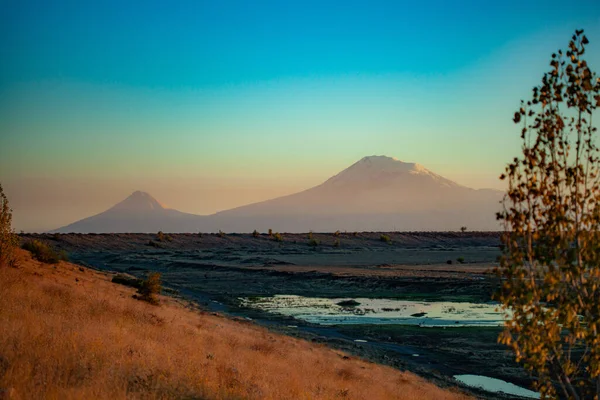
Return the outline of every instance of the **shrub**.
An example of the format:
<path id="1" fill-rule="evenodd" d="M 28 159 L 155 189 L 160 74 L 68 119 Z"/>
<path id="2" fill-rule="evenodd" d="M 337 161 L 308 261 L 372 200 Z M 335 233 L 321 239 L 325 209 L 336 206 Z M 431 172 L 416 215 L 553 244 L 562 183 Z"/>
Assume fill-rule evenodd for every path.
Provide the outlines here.
<path id="1" fill-rule="evenodd" d="M 170 242 L 173 240 L 172 236 L 165 234 L 161 231 L 159 231 L 157 235 L 157 239 L 159 242 L 163 242 L 167 241 Z"/>
<path id="2" fill-rule="evenodd" d="M 273 233 L 272 229 L 269 229 L 268 232 L 268 236 L 271 237 L 272 237 Z"/>
<path id="3" fill-rule="evenodd" d="M 335 237 L 339 237 L 341 234 L 342 233 L 338 230 L 334 232 L 333 235 Z"/>
<path id="4" fill-rule="evenodd" d="M 340 247 L 340 243 L 339 239 L 336 239 L 334 242 L 333 247 Z"/>
<path id="5" fill-rule="evenodd" d="M 464 257 L 458 257 L 456 261 L 462 264 L 466 262 L 465 261 Z"/>
<path id="6" fill-rule="evenodd" d="M 318 246 L 321 243 L 318 240 L 314 239 L 311 238 L 308 243 L 309 246 L 314 247 Z"/>
<path id="7" fill-rule="evenodd" d="M 153 272 L 149 274 L 147 279 L 141 281 L 138 291 L 139 296 L 135 297 L 152 304 L 157 305 L 158 301 L 156 297 L 162 290 L 161 273 Z"/>
<path id="8" fill-rule="evenodd" d="M 5 265 L 9 265 L 13 266 L 17 264 L 14 255 L 14 249 L 18 244 L 18 238 L 14 233 L 12 229 L 12 211 L 10 208 L 8 200 L 4 193 L 1 184 L 0 187 L 0 266 Z"/>
<path id="9" fill-rule="evenodd" d="M 218 237 L 223 238 L 227 235 L 222 231 L 220 229 L 219 232 L 217 234 Z"/>
<path id="10" fill-rule="evenodd" d="M 61 260 L 67 260 L 68 258 L 66 252 L 58 252 L 49 245 L 39 240 L 35 239 L 23 243 L 22 248 L 30 252 L 35 259 L 41 262 L 51 264 L 57 264 Z"/>
<path id="11" fill-rule="evenodd" d="M 275 241 L 278 242 L 283 242 L 283 238 L 281 234 L 277 232 L 273 236 Z"/>
<path id="12" fill-rule="evenodd" d="M 252 233 L 252 235 L 254 238 L 258 238 L 260 235 L 260 233 L 256 230 L 255 229 Z"/>
<path id="13" fill-rule="evenodd" d="M 382 234 L 380 236 L 380 241 L 390 244 L 392 240 L 391 239 L 388 235 Z"/>
<path id="14" fill-rule="evenodd" d="M 467 231 L 467 227 L 466 226 L 462 226 L 460 229 L 461 232 L 463 233 Z"/>
<path id="15" fill-rule="evenodd" d="M 307 236 L 307 239 L 310 240 L 314 239 L 313 238 L 313 232 L 311 231 L 310 230 Z"/>

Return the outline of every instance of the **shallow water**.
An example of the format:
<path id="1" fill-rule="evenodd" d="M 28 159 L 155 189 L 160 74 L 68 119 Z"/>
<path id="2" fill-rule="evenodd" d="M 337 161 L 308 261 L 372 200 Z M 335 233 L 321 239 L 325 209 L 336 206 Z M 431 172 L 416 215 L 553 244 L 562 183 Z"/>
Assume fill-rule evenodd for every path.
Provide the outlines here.
<path id="1" fill-rule="evenodd" d="M 503 324 L 503 313 L 496 310 L 499 305 L 456 302 L 422 302 L 391 299 L 347 298 L 319 298 L 290 295 L 276 295 L 271 297 L 249 298 L 241 298 L 241 305 L 248 307 L 289 316 L 312 323 L 324 325 L 351 324 L 401 324 L 406 325 L 459 327 L 464 326 L 498 326 Z M 354 305 L 341 305 L 337 303 L 352 300 L 360 304 Z"/>
<path id="2" fill-rule="evenodd" d="M 487 391 L 498 393 L 502 392 L 508 394 L 522 397 L 539 399 L 540 395 L 539 393 L 532 391 L 502 380 L 478 375 L 457 375 L 453 377 L 468 386 L 480 388 Z"/>

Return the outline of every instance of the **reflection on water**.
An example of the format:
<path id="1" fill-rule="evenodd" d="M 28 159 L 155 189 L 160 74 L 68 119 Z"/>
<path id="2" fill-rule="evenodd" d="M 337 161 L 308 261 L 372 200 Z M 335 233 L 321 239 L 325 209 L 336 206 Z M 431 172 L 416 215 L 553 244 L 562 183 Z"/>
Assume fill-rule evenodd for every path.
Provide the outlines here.
<path id="1" fill-rule="evenodd" d="M 539 399 L 541 394 L 535 392 L 504 381 L 503 380 L 477 375 L 457 375 L 453 377 L 468 386 L 480 388 L 487 391 L 499 393 L 501 392 L 507 394 L 524 397 Z"/>
<path id="2" fill-rule="evenodd" d="M 347 324 L 393 324 L 458 327 L 463 326 L 500 326 L 503 321 L 502 312 L 496 311 L 498 304 L 461 303 L 457 302 L 423 302 L 389 299 L 349 298 L 318 298 L 289 295 L 277 295 L 272 297 L 248 298 L 240 299 L 243 306 L 249 307 L 293 317 L 310 322 L 324 325 Z"/>

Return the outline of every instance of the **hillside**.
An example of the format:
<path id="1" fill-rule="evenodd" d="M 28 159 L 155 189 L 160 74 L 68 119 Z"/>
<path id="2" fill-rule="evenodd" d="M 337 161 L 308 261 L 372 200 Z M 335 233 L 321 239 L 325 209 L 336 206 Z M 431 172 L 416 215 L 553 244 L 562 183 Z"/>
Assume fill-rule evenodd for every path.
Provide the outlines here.
<path id="1" fill-rule="evenodd" d="M 122 399 L 126 398 L 279 399 L 311 398 L 316 399 L 459 399 L 467 398 L 457 391 L 443 390 L 410 373 L 366 362 L 322 346 L 275 334 L 246 322 L 234 320 L 196 310 L 176 299 L 161 296 L 161 305 L 157 307 L 132 299 L 133 289 L 111 283 L 109 275 L 64 262 L 53 266 L 32 260 L 27 252 L 19 251 L 19 268 L 0 268 L 0 355 L 0 388 L 9 396 L 16 398 L 72 398 Z"/>

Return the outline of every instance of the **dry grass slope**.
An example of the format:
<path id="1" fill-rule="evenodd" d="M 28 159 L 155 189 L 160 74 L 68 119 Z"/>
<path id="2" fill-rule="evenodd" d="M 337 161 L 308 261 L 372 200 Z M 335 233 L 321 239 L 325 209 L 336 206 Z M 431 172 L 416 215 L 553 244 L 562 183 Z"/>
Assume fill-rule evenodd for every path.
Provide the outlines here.
<path id="1" fill-rule="evenodd" d="M 111 283 L 110 276 L 62 261 L 56 267 L 33 260 L 28 253 L 18 250 L 19 268 L 0 267 L 0 388 L 15 398 L 77 399 L 83 398 L 110 399 L 138 398 L 237 399 L 465 399 L 461 393 L 441 389 L 412 374 L 350 358 L 325 347 L 275 334 L 253 325 L 193 310 L 173 298 L 160 297 L 161 306 L 154 306 L 132 299 L 135 289 Z"/>

